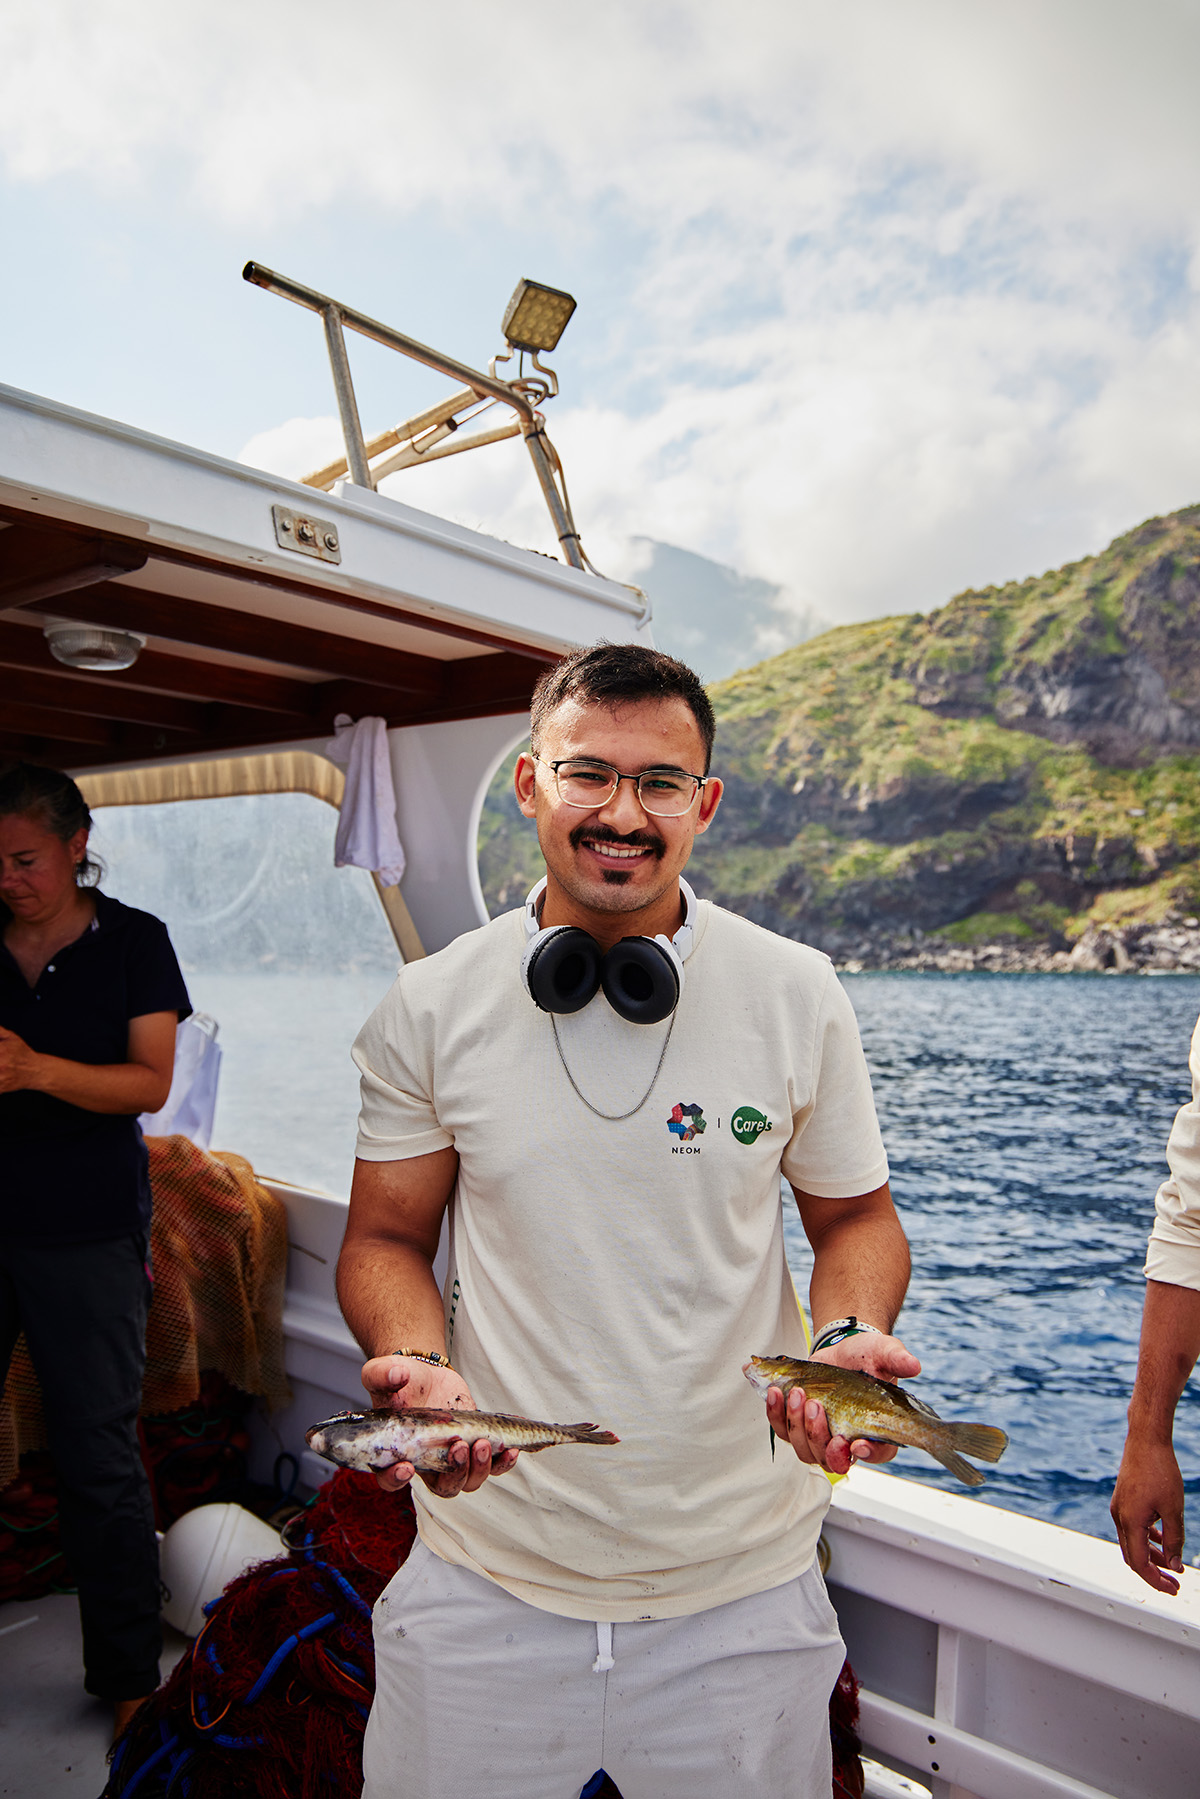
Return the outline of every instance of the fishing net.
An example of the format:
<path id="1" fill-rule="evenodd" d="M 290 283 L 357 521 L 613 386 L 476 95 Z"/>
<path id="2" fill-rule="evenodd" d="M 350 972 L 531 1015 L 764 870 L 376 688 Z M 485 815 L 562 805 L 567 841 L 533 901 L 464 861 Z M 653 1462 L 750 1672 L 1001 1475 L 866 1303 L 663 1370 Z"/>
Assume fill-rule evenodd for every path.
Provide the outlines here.
<path id="1" fill-rule="evenodd" d="M 288 1241 L 283 1205 L 256 1180 L 250 1164 L 235 1153 L 202 1151 L 184 1136 L 147 1139 L 154 1205 L 151 1235 L 154 1293 L 149 1315 L 142 1413 L 170 1413 L 194 1403 L 200 1395 L 202 1371 L 212 1370 L 242 1392 L 262 1397 L 272 1409 L 290 1398 L 283 1362 L 282 1303 Z M 0 1410 L 0 1489 L 9 1485 L 25 1452 L 47 1447 L 39 1386 L 22 1336 L 14 1352 Z"/>
<path id="2" fill-rule="evenodd" d="M 410 1495 L 385 1495 L 371 1476 L 341 1469 L 288 1528 L 291 1550 L 284 1560 L 261 1564 L 240 1577 L 208 1608 L 205 1628 L 165 1684 L 137 1713 L 114 1751 L 105 1799 L 272 1799 L 326 1799 L 329 1794 L 355 1794 L 361 1789 L 361 1743 L 375 1682 L 370 1609 L 415 1540 L 415 1520 Z"/>
<path id="3" fill-rule="evenodd" d="M 833 1772 L 832 1799 L 863 1799 L 865 1782 L 861 1758 L 861 1745 L 857 1730 L 859 1715 L 859 1683 L 848 1660 L 844 1663 L 830 1700 L 830 1724 Z"/>
<path id="4" fill-rule="evenodd" d="M 33 1452 L 23 1459 L 19 1475 L 0 1495 L 0 1601 L 33 1599 L 54 1591 L 65 1592 L 73 1589 L 73 1579 L 60 1546 L 57 1489 L 49 1456 L 44 1452 Z"/>

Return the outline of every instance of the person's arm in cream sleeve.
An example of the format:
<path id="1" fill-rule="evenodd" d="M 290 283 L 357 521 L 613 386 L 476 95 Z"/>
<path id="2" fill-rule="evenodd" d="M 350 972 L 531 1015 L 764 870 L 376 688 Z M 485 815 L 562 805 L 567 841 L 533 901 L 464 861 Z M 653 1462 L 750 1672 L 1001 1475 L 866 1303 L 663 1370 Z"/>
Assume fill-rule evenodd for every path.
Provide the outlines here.
<path id="1" fill-rule="evenodd" d="M 1128 1433 L 1110 1509 L 1126 1563 L 1151 1587 L 1168 1594 L 1178 1593 L 1184 1540 L 1184 1490 L 1173 1443 L 1175 1410 L 1200 1352 L 1200 1020 L 1190 1046 L 1193 1099 L 1179 1111 L 1166 1148 L 1171 1175 L 1159 1188 L 1145 1271 L 1147 1280 L 1136 1381 L 1128 1412 Z"/>

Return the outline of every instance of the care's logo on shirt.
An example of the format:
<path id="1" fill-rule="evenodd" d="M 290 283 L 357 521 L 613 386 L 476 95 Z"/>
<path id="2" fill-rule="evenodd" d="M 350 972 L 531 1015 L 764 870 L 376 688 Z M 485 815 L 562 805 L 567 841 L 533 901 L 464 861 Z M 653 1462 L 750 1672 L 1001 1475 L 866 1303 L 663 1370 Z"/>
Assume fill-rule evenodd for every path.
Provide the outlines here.
<path id="1" fill-rule="evenodd" d="M 667 1120 L 667 1129 L 680 1140 L 672 1146 L 671 1154 L 698 1154 L 701 1146 L 694 1140 L 708 1128 L 699 1104 L 678 1102 L 674 1105 Z"/>
<path id="2" fill-rule="evenodd" d="M 733 1114 L 730 1123 L 735 1140 L 744 1144 L 752 1144 L 773 1129 L 772 1122 L 760 1111 L 750 1106 L 742 1106 Z"/>

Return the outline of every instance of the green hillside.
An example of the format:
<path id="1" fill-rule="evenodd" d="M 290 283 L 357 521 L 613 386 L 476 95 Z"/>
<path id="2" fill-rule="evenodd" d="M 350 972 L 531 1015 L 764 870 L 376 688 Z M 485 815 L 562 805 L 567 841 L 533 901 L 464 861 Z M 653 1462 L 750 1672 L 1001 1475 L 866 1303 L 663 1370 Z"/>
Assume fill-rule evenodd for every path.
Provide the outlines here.
<path id="1" fill-rule="evenodd" d="M 1133 937 L 1200 911 L 1200 506 L 1140 525 L 1098 555 L 1024 582 L 962 593 L 938 611 L 834 629 L 712 687 L 719 728 L 713 765 L 728 787 L 714 830 L 698 842 L 692 867 L 698 889 L 775 930 L 818 944 L 840 960 L 893 961 L 930 936 L 952 946 L 990 941 L 1063 952 L 1091 926 L 1120 927 Z M 491 905 L 514 904 L 538 870 L 538 857 L 516 808 L 494 788 L 481 831 L 481 872 Z"/>

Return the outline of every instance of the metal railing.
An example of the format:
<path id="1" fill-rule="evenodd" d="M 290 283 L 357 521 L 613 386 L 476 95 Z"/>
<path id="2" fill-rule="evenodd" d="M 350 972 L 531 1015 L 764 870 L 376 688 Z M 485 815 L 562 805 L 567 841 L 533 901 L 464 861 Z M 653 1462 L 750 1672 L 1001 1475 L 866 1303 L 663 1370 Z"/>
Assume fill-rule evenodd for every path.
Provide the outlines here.
<path id="1" fill-rule="evenodd" d="M 485 374 L 333 299 L 251 261 L 243 269 L 243 279 L 319 314 L 323 322 L 346 451 L 345 463 L 334 462 L 307 479 L 311 485 L 326 486 L 346 471 L 354 484 L 374 490 L 376 480 L 398 469 L 519 434 L 523 435 L 565 559 L 576 569 L 590 568 L 573 521 L 560 459 L 545 432 L 544 423 L 529 390 L 542 397 L 557 390 L 543 381 L 506 381 L 491 373 Z M 347 328 L 461 382 L 463 391 L 404 425 L 364 441 L 344 336 Z M 456 441 L 445 441 L 456 429 L 458 415 L 482 401 L 510 406 L 517 416 L 511 424 Z M 404 447 L 372 473 L 370 459 L 399 444 Z"/>

